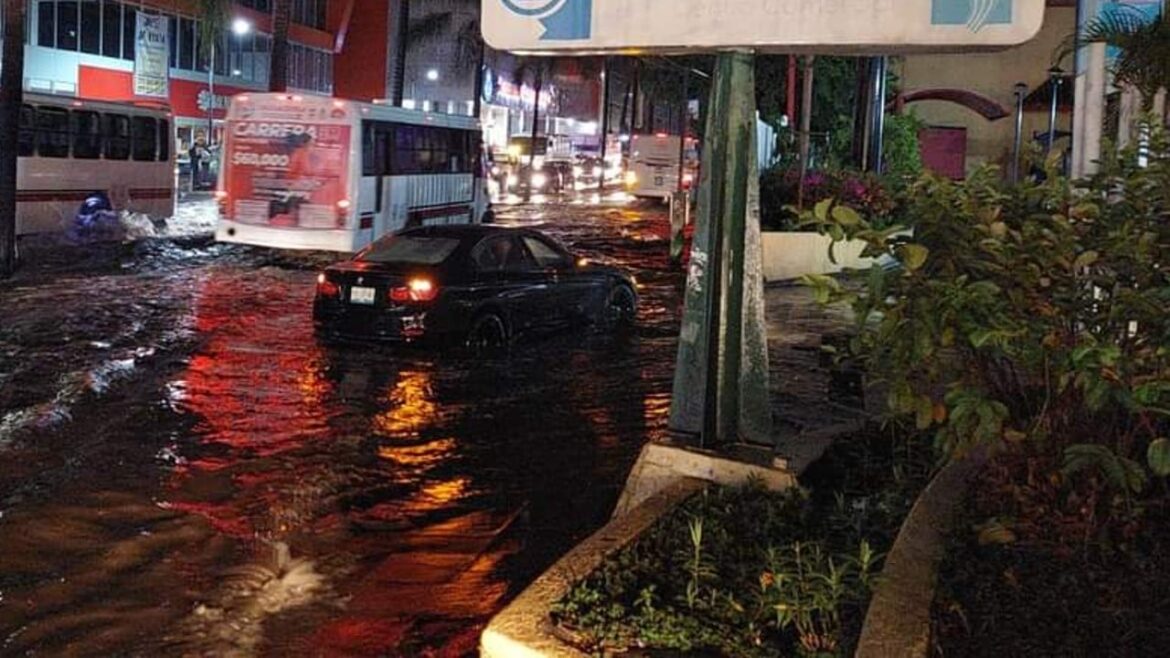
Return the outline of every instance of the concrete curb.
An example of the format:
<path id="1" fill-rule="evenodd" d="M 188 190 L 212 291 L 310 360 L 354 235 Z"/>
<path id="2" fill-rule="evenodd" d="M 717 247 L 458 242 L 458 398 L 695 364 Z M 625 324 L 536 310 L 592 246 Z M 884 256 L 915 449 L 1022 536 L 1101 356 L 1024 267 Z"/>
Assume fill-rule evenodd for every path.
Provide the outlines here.
<path id="1" fill-rule="evenodd" d="M 660 490 L 623 516 L 614 520 L 573 549 L 520 594 L 515 600 L 492 620 L 481 636 L 481 658 L 584 658 L 588 655 L 564 643 L 555 636 L 549 614 L 550 607 L 563 597 L 574 584 L 596 569 L 609 554 L 622 548 L 679 504 L 704 487 L 706 482 L 685 477 Z"/>
<path id="2" fill-rule="evenodd" d="M 586 654 L 566 644 L 555 635 L 548 612 L 574 585 L 594 571 L 607 556 L 629 544 L 662 517 L 709 483 L 724 485 L 742 484 L 750 478 L 759 478 L 767 488 L 776 490 L 785 489 L 796 484 L 796 477 L 783 468 L 743 463 L 711 453 L 660 443 L 652 443 L 645 446 L 630 475 L 612 520 L 599 531 L 574 548 L 542 575 L 489 623 L 481 637 L 481 658 L 585 658 Z"/>
<path id="3" fill-rule="evenodd" d="M 865 619 L 855 658 L 927 658 L 930 647 L 931 612 L 937 581 L 937 572 L 944 553 L 944 541 L 952 526 L 956 509 L 968 490 L 971 481 L 987 461 L 985 453 L 977 452 L 946 465 L 924 489 L 904 521 L 886 561 Z"/>

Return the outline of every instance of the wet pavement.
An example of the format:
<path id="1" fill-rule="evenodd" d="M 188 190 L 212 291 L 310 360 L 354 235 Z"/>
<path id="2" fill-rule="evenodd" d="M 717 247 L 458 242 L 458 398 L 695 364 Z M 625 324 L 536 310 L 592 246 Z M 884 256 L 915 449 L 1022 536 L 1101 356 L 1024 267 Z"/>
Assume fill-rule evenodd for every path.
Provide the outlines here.
<path id="1" fill-rule="evenodd" d="M 589 259 L 626 266 L 638 277 L 642 302 L 636 332 L 622 337 L 576 333 L 527 344 L 498 360 L 364 347 L 322 347 L 313 340 L 309 310 L 318 257 L 224 245 L 201 236 L 50 251 L 0 292 L 0 655 L 201 655 L 473 656 L 479 632 L 492 614 L 565 550 L 605 522 L 643 442 L 665 436 L 683 277 L 667 265 L 667 218 L 661 205 L 574 204 L 516 204 L 499 207 L 502 222 L 540 227 Z M 818 369 L 816 348 L 829 324 L 798 288 L 769 289 L 769 320 L 794 327 L 773 337 L 774 387 L 792 433 L 833 422 L 840 414 L 825 402 L 826 374 Z"/>

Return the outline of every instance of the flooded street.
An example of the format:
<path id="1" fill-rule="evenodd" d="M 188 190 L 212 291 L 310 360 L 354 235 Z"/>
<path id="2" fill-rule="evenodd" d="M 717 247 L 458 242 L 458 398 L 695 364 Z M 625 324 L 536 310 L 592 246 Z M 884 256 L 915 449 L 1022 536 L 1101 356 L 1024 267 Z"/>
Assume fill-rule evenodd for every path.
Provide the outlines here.
<path id="1" fill-rule="evenodd" d="M 643 287 L 638 329 L 629 337 L 572 333 L 521 346 L 508 357 L 484 362 L 452 353 L 399 351 L 366 346 L 322 347 L 313 339 L 310 312 L 317 258 L 216 244 L 202 237 L 69 251 L 23 273 L 0 291 L 0 655 L 208 655 L 473 656 L 481 626 L 514 594 L 576 541 L 604 523 L 642 443 L 665 434 L 683 275 L 667 268 L 666 213 L 657 205 L 520 204 L 500 207 L 501 222 L 536 226 L 585 257 L 629 268 Z"/>

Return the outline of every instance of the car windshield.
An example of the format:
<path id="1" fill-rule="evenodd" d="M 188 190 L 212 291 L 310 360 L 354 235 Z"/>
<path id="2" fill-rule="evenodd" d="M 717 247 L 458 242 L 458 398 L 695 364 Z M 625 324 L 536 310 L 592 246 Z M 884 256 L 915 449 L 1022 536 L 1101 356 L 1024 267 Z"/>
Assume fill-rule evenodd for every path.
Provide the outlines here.
<path id="1" fill-rule="evenodd" d="M 356 260 L 381 263 L 396 263 L 422 265 L 436 265 L 446 260 L 459 245 L 459 240 L 452 238 L 412 236 L 400 236 L 387 237 L 377 241 L 359 255 Z"/>

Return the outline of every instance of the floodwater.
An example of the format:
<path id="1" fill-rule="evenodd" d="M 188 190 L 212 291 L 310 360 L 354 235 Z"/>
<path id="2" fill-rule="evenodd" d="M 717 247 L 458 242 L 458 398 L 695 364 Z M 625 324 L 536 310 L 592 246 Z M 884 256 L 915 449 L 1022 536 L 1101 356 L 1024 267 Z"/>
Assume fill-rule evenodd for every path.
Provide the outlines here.
<path id="1" fill-rule="evenodd" d="M 0 289 L 0 655 L 473 656 L 479 632 L 492 614 L 571 545 L 604 523 L 642 443 L 665 434 L 683 275 L 667 267 L 666 213 L 658 206 L 533 203 L 500 207 L 501 222 L 541 227 L 585 257 L 630 268 L 643 287 L 638 329 L 629 337 L 571 333 L 522 346 L 499 360 L 365 347 L 321 347 L 313 339 L 309 312 L 317 259 L 190 238 L 56 252 Z"/>

